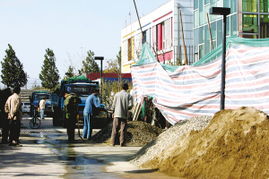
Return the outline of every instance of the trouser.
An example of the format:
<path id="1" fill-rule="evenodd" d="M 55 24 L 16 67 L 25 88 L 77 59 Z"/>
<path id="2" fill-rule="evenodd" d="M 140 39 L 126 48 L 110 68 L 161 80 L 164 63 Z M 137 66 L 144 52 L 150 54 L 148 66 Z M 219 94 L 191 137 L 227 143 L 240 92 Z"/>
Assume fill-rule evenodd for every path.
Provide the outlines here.
<path id="1" fill-rule="evenodd" d="M 84 118 L 83 133 L 83 138 L 90 139 L 91 137 L 92 132 L 91 125 L 91 115 L 87 113 L 85 113 L 83 114 Z"/>
<path id="2" fill-rule="evenodd" d="M 69 141 L 73 141 L 75 138 L 75 128 L 76 120 L 75 122 L 74 118 L 69 118 L 71 119 L 66 119 L 66 124 L 68 139 Z"/>
<path id="3" fill-rule="evenodd" d="M 43 119 L 44 119 L 44 115 L 45 109 L 40 109 L 40 118 Z"/>
<path id="4" fill-rule="evenodd" d="M 8 142 L 9 130 L 9 120 L 7 118 L 3 118 L 5 119 L 2 119 L 2 142 Z"/>
<path id="5" fill-rule="evenodd" d="M 120 145 L 123 145 L 125 141 L 127 123 L 127 119 L 120 118 L 116 118 L 116 116 L 113 121 L 113 125 L 112 130 L 111 139 L 112 145 L 116 145 L 115 144 L 116 137 L 119 129 L 120 127 L 120 135 L 119 139 Z"/>
<path id="6" fill-rule="evenodd" d="M 19 120 L 9 120 L 9 131 L 10 129 L 9 136 L 9 140 L 11 143 L 14 139 L 15 142 L 19 142 L 20 131 L 21 125 L 21 121 Z"/>

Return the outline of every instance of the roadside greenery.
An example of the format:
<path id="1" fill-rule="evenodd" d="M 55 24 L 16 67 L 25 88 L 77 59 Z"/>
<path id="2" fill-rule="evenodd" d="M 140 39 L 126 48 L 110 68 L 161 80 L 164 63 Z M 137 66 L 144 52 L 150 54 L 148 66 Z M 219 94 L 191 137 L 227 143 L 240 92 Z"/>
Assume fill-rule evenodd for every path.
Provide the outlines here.
<path id="1" fill-rule="evenodd" d="M 16 86 L 21 87 L 25 86 L 27 83 L 27 75 L 25 71 L 24 73 L 23 66 L 23 65 L 17 57 L 15 53 L 15 52 L 10 44 L 8 44 L 8 49 L 4 52 L 6 52 L 6 54 L 2 62 L 1 63 L 2 67 L 1 74 L 2 81 L 1 82 L 8 87 L 12 87 L 12 88 Z"/>
<path id="2" fill-rule="evenodd" d="M 90 50 L 87 53 L 87 58 L 86 56 L 85 60 L 82 61 L 82 67 L 79 71 L 79 75 L 92 73 L 93 72 L 100 72 L 100 70 L 98 66 L 98 65 L 94 59 L 94 52 Z"/>
<path id="3" fill-rule="evenodd" d="M 44 60 L 43 65 L 40 72 L 39 77 L 40 78 L 42 87 L 50 89 L 55 89 L 55 88 L 59 83 L 60 75 L 59 77 L 59 72 L 56 66 L 56 59 L 53 50 L 49 49 L 46 49 L 46 53 L 44 56 L 45 59 Z"/>

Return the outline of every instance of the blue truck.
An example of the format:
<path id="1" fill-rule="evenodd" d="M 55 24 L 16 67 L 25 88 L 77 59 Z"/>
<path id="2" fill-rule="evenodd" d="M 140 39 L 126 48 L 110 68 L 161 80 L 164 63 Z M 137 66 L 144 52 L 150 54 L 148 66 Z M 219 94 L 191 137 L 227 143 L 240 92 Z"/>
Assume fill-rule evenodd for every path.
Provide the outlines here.
<path id="1" fill-rule="evenodd" d="M 32 117 L 37 110 L 39 106 L 39 103 L 41 99 L 46 98 L 46 103 L 45 116 L 48 116 L 52 117 L 54 113 L 54 107 L 58 104 L 55 101 L 55 95 L 48 91 L 42 90 L 38 91 L 33 91 L 30 97 L 30 114 Z"/>
<path id="2" fill-rule="evenodd" d="M 59 90 L 56 93 L 58 97 L 57 102 L 58 100 L 58 106 L 54 108 L 53 125 L 55 126 L 59 126 L 64 124 L 65 117 L 64 108 L 64 101 L 65 97 L 64 97 L 66 93 L 74 93 L 81 99 L 81 103 L 79 105 L 79 119 L 78 123 L 80 123 L 80 125 L 83 125 L 83 112 L 85 105 L 86 98 L 91 94 L 92 94 L 93 89 L 98 88 L 99 88 L 99 83 L 94 81 L 92 81 L 84 77 L 78 76 L 80 77 L 76 77 L 70 78 L 66 80 L 62 80 L 60 86 Z M 105 109 L 99 109 L 99 112 L 93 117 L 92 124 L 93 128 L 101 128 L 109 122 L 109 118 L 108 114 Z"/>

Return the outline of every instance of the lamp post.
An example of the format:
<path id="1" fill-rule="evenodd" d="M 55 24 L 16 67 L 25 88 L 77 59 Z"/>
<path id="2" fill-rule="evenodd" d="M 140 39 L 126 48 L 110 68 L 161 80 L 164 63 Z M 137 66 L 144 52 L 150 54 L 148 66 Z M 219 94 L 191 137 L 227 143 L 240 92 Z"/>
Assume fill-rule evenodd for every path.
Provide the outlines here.
<path id="1" fill-rule="evenodd" d="M 102 94 L 102 84 L 103 70 L 103 63 L 104 57 L 102 56 L 96 56 L 95 55 L 94 60 L 100 60 L 101 61 L 101 65 L 100 78 L 100 84 L 101 96 Z"/>
<path id="2" fill-rule="evenodd" d="M 222 15 L 223 17 L 223 35 L 222 52 L 222 56 L 221 73 L 221 93 L 220 106 L 220 110 L 223 110 L 225 107 L 225 78 L 226 72 L 225 65 L 226 59 L 225 61 L 226 55 L 226 20 L 228 14 L 229 16 L 230 12 L 230 8 L 217 7 L 213 7 L 211 8 L 210 9 L 210 14 L 215 15 Z"/>

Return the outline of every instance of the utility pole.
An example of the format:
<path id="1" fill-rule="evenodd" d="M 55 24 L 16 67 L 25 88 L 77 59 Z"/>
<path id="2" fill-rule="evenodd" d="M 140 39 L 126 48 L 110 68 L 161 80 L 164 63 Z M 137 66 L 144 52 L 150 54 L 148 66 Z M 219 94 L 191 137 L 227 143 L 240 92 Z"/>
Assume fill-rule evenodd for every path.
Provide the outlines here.
<path id="1" fill-rule="evenodd" d="M 226 29 L 227 15 L 231 14 L 230 13 L 230 8 L 216 7 L 212 7 L 210 10 L 210 14 L 215 15 L 222 15 L 223 17 L 223 30 L 222 28 L 223 36 L 222 51 L 222 56 L 221 73 L 221 93 L 220 106 L 220 110 L 226 109 L 225 108 L 225 84 L 226 66 L 225 68 L 226 60 Z"/>

